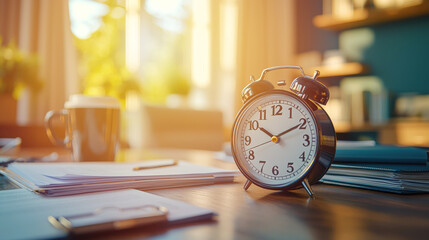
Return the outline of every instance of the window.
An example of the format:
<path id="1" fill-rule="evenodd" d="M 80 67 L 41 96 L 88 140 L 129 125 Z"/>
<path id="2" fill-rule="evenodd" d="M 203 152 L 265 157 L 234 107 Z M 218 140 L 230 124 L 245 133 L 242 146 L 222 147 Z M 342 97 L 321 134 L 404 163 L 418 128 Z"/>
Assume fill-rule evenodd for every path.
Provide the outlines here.
<path id="1" fill-rule="evenodd" d="M 235 83 L 237 28 L 237 8 L 235 0 L 212 1 L 208 0 L 156 0 L 98 1 L 70 0 L 70 11 L 72 27 L 80 53 L 80 70 L 83 80 L 82 84 L 84 92 L 90 94 L 106 94 L 122 96 L 123 92 L 115 93 L 116 89 L 130 90 L 134 79 L 141 90 L 141 97 L 145 102 L 165 104 L 173 106 L 185 106 L 193 108 L 202 108 L 221 109 L 231 123 L 233 116 L 233 98 L 235 91 Z M 128 84 L 119 83 L 128 78 Z"/>

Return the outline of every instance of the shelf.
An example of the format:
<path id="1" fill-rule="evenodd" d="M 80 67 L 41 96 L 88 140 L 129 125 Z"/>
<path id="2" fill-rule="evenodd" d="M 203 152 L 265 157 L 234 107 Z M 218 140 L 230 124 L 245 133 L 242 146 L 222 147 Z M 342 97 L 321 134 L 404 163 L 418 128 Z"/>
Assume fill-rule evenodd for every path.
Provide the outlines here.
<path id="1" fill-rule="evenodd" d="M 414 6 L 407 7 L 401 8 L 396 8 L 379 10 L 375 9 L 369 10 L 356 10 L 352 16 L 348 18 L 341 18 L 328 15 L 318 15 L 313 19 L 313 23 L 316 27 L 324 29 L 337 31 L 360 27 L 389 22 L 418 17 L 420 16 L 429 15 L 429 2 L 425 1 L 424 3 Z"/>
<path id="2" fill-rule="evenodd" d="M 313 69 L 312 70 L 312 71 L 317 70 L 321 71 L 320 72 L 320 77 L 339 77 L 357 75 L 361 75 L 369 73 L 369 67 L 360 63 L 356 62 L 351 62 L 349 63 L 345 63 L 340 65 L 322 66 L 317 67 Z"/>
<path id="3" fill-rule="evenodd" d="M 383 124 L 377 125 L 373 125 L 369 123 L 366 123 L 362 125 L 356 126 L 355 126 L 348 122 L 333 122 L 335 130 L 338 133 L 357 132 L 362 132 L 379 131 L 379 130 L 387 127 L 390 123 Z"/>
<path id="4" fill-rule="evenodd" d="M 378 139 L 379 143 L 384 144 L 392 144 L 406 146 L 416 146 L 429 147 L 429 121 L 421 119 L 413 118 L 408 119 L 392 119 L 387 123 L 379 125 L 372 125 L 368 123 L 361 126 L 353 126 L 349 123 L 345 122 L 334 122 L 334 126 L 337 133 L 364 132 L 372 131 L 378 133 Z"/>

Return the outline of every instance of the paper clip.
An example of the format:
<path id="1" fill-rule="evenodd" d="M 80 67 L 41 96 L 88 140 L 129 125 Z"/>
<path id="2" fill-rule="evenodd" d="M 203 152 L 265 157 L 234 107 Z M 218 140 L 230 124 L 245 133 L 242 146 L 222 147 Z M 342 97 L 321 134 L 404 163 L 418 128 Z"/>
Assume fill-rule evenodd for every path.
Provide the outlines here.
<path id="1" fill-rule="evenodd" d="M 168 213 L 168 208 L 152 205 L 145 205 L 143 206 L 127 208 L 107 207 L 99 208 L 92 212 L 68 216 L 61 216 L 59 217 L 49 216 L 48 221 L 55 227 L 71 234 L 77 234 L 75 235 L 99 232 L 109 230 L 119 230 L 168 221 L 167 217 Z"/>

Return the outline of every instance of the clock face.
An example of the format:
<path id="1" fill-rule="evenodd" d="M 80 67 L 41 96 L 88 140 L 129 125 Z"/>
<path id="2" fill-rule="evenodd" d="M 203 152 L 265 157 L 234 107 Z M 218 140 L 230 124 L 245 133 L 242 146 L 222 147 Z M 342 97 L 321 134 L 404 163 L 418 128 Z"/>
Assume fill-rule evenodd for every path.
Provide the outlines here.
<path id="1" fill-rule="evenodd" d="M 305 103 L 294 94 L 284 91 L 272 91 L 258 96 L 251 100 L 240 112 L 234 125 L 232 144 L 233 152 L 236 163 L 244 175 L 257 185 L 268 188 L 278 189 L 293 185 L 300 181 L 310 169 L 317 155 L 319 143 L 319 130 L 312 111 Z"/>

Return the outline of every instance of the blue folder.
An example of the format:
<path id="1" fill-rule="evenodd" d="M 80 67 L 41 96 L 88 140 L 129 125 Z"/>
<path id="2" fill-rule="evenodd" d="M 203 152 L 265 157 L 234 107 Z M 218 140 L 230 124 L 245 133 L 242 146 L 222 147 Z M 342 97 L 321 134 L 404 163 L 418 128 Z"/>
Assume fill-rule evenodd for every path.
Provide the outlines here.
<path id="1" fill-rule="evenodd" d="M 393 164 L 422 165 L 426 165 L 428 159 L 428 155 L 426 150 L 421 148 L 413 147 L 405 147 L 389 145 L 377 145 L 373 146 L 358 146 L 346 147 L 338 146 L 336 152 L 334 163 L 360 163 L 383 164 Z"/>
<path id="2" fill-rule="evenodd" d="M 338 147 L 336 153 L 333 163 L 327 173 L 321 180 L 325 183 L 388 192 L 404 194 L 421 193 L 425 193 L 429 192 L 429 171 L 428 154 L 425 148 L 407 147 L 380 145 L 375 146 L 364 146 Z"/>

